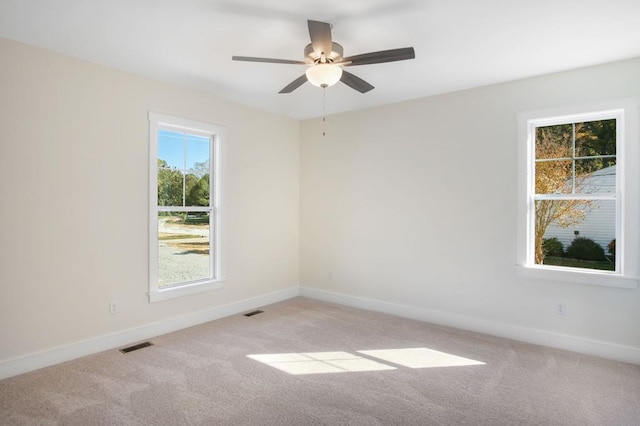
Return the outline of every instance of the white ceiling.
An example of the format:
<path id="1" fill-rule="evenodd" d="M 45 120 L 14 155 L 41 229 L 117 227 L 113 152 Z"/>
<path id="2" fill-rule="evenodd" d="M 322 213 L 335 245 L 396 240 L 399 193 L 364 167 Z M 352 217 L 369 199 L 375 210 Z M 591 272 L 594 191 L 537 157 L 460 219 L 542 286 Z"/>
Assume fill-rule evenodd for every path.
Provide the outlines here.
<path id="1" fill-rule="evenodd" d="M 361 94 L 340 83 L 326 90 L 326 114 L 342 112 L 634 57 L 640 57 L 640 0 L 238 0 L 0 0 L 0 36 L 141 75 L 194 88 L 247 105 L 297 119 L 315 117 L 323 114 L 323 90 L 307 83 L 289 95 L 277 94 L 280 89 L 304 73 L 305 66 L 231 61 L 231 55 L 268 57 L 302 60 L 304 47 L 309 41 L 306 19 L 332 23 L 334 41 L 343 45 L 346 56 L 394 48 L 414 46 L 417 59 L 400 62 L 352 67 L 348 70 L 377 87 L 369 93 Z"/>

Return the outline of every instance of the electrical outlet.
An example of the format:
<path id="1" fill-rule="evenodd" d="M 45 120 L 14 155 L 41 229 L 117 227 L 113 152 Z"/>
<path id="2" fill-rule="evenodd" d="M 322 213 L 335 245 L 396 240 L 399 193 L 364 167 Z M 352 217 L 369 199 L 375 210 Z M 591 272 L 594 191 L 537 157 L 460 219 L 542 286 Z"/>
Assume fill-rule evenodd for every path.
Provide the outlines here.
<path id="1" fill-rule="evenodd" d="M 109 313 L 111 314 L 115 314 L 119 312 L 119 305 L 118 301 L 114 300 L 111 300 L 109 304 Z"/>
<path id="2" fill-rule="evenodd" d="M 558 315 L 562 315 L 562 316 L 566 315 L 567 311 L 567 307 L 565 303 L 558 303 L 556 309 L 556 314 Z"/>

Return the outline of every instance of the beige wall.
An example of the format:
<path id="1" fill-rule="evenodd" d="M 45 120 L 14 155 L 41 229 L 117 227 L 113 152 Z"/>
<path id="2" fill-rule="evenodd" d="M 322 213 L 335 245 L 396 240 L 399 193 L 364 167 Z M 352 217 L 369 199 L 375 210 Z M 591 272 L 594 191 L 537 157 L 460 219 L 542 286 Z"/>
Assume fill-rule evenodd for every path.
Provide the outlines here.
<path id="1" fill-rule="evenodd" d="M 0 361 L 169 318 L 226 304 L 298 285 L 299 122 L 258 111 L 186 89 L 153 81 L 31 47 L 0 39 L 0 198 L 2 205 L 0 212 Z M 226 159 L 223 170 L 224 229 L 227 242 L 225 274 L 229 277 L 224 289 L 151 304 L 148 300 L 148 111 L 154 111 L 226 126 L 227 136 L 223 147 Z M 109 316 L 108 302 L 117 298 L 122 312 Z"/>
<path id="2" fill-rule="evenodd" d="M 640 291 L 519 278 L 516 274 L 517 112 L 603 100 L 640 96 L 640 59 L 611 64 L 327 117 L 327 135 L 323 138 L 319 120 L 307 120 L 302 125 L 301 168 L 301 285 L 312 289 L 457 315 L 465 318 L 518 327 L 593 341 L 607 342 L 640 350 Z M 568 315 L 560 316 L 555 313 L 558 302 L 566 303 Z M 638 235 L 626 236 L 637 241 Z"/>

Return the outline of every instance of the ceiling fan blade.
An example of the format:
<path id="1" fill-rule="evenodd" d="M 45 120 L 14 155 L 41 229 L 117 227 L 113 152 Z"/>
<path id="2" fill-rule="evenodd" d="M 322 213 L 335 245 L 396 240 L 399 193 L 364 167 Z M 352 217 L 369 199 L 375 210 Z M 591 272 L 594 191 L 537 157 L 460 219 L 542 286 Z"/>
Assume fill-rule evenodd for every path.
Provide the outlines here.
<path id="1" fill-rule="evenodd" d="M 291 64 L 298 64 L 305 65 L 306 63 L 302 61 L 282 59 L 268 58 L 253 57 L 239 56 L 232 56 L 232 60 L 238 61 L 259 62 L 268 63 Z"/>
<path id="2" fill-rule="evenodd" d="M 352 88 L 360 92 L 361 93 L 365 93 L 375 88 L 372 85 L 360 78 L 348 72 L 343 70 L 342 75 L 340 81 Z"/>
<path id="3" fill-rule="evenodd" d="M 345 66 L 364 65 L 406 60 L 415 58 L 415 52 L 413 47 L 406 48 L 403 48 L 367 53 L 344 58 L 343 62 L 350 62 L 349 64 L 345 64 Z"/>
<path id="4" fill-rule="evenodd" d="M 315 52 L 319 55 L 323 53 L 328 56 L 332 53 L 332 45 L 331 24 L 323 22 L 308 20 L 308 26 L 311 43 Z"/>
<path id="5" fill-rule="evenodd" d="M 302 75 L 302 76 L 293 81 L 281 90 L 279 93 L 282 94 L 290 93 L 299 87 L 307 81 L 306 73 Z"/>

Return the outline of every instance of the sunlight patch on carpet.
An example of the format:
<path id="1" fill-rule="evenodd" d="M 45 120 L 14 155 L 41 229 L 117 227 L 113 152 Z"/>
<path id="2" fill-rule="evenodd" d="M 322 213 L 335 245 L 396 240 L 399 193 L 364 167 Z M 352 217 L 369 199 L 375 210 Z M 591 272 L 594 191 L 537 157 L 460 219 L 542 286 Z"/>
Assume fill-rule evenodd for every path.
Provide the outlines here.
<path id="1" fill-rule="evenodd" d="M 397 369 L 395 367 L 384 364 L 350 353 L 338 351 L 334 352 L 294 353 L 270 354 L 262 354 L 246 355 L 252 359 L 258 361 L 285 372 L 293 375 L 312 374 L 335 373 L 356 372 L 390 370 Z"/>
<path id="2" fill-rule="evenodd" d="M 299 353 L 259 354 L 247 355 L 247 357 L 293 375 L 356 372 L 394 370 L 398 368 L 387 363 L 414 369 L 427 368 L 485 365 L 484 362 L 426 348 L 403 348 L 401 349 L 367 350 L 357 352 L 365 357 L 343 351 L 325 352 Z"/>
<path id="3" fill-rule="evenodd" d="M 407 348 L 403 349 L 393 349 L 377 350 L 357 351 L 359 353 L 395 364 L 411 368 L 424 368 L 485 365 L 484 362 L 474 360 L 426 348 Z"/>

